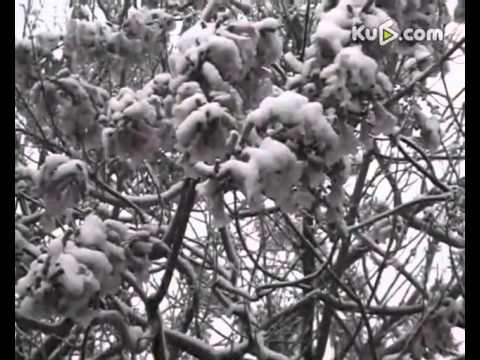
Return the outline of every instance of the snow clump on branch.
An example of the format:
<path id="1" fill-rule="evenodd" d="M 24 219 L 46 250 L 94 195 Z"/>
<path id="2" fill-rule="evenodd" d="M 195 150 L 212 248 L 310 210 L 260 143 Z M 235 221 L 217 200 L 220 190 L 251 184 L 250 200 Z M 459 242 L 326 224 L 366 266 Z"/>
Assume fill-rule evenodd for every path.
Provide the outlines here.
<path id="1" fill-rule="evenodd" d="M 80 146 L 84 145 L 88 148 L 94 148 L 100 146 L 101 123 L 105 121 L 109 96 L 108 92 L 104 89 L 100 87 L 92 85 L 77 75 L 68 73 L 70 71 L 62 71 L 54 77 L 36 82 L 32 89 L 32 94 L 33 100 L 45 120 L 41 124 L 45 126 L 49 125 L 48 120 L 57 122 L 59 130 L 66 136 L 66 139 L 72 141 Z"/>

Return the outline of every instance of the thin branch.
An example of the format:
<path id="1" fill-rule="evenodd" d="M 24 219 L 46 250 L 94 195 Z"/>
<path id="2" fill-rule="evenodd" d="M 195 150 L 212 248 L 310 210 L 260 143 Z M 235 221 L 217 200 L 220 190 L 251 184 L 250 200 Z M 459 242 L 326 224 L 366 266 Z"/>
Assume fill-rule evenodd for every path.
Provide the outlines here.
<path id="1" fill-rule="evenodd" d="M 404 96 L 410 93 L 416 85 L 424 80 L 437 70 L 439 66 L 449 59 L 452 54 L 463 46 L 465 42 L 465 36 L 450 48 L 445 54 L 440 57 L 438 61 L 431 65 L 418 76 L 409 84 L 390 98 L 383 104 L 387 107 L 395 104 Z"/>

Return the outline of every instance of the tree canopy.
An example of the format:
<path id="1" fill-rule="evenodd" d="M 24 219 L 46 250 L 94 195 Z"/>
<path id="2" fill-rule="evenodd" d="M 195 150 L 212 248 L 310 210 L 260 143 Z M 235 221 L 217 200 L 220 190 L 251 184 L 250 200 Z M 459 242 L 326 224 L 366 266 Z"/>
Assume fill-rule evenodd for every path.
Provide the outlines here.
<path id="1" fill-rule="evenodd" d="M 465 55 L 465 1 L 404 0 L 400 1 L 368 0 L 205 0 L 65 0 L 66 18 L 50 19 L 33 0 L 16 3 L 24 17 L 15 46 L 15 359 L 127 359 L 184 360 L 460 359 L 466 356 L 458 345 L 465 318 L 465 115 L 463 66 Z M 398 33 L 402 38 L 384 42 L 352 36 L 360 27 Z M 442 39 L 424 37 L 436 29 Z M 407 38 L 404 29 L 414 29 L 415 37 Z"/>

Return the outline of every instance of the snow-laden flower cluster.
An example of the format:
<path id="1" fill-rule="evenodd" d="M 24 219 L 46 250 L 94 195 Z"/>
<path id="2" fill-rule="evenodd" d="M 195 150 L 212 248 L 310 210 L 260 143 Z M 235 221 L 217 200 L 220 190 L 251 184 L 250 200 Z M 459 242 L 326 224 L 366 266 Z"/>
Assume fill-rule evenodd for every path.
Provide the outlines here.
<path id="1" fill-rule="evenodd" d="M 51 217 L 55 217 L 61 215 L 65 210 L 73 208 L 88 193 L 89 187 L 87 166 L 82 160 L 71 159 L 67 156 L 59 154 L 51 154 L 46 157 L 45 161 L 38 171 L 32 173 L 36 191 L 42 199 L 44 203 L 46 216 Z"/>
<path id="2" fill-rule="evenodd" d="M 163 101 L 166 116 L 174 127 L 175 139 L 175 148 L 184 154 L 184 164 L 187 170 L 197 161 L 203 161 L 210 163 L 222 158 L 230 151 L 229 141 L 231 134 L 239 126 L 233 114 L 239 114 L 242 108 L 241 97 L 230 85 L 222 80 L 220 75 L 217 76 L 218 82 L 210 76 L 204 72 L 204 76 L 197 77 L 193 74 L 179 75 L 171 79 L 167 93 Z M 204 67 L 213 67 L 212 63 L 203 63 Z"/>
<path id="3" fill-rule="evenodd" d="M 282 41 L 278 31 L 281 22 L 273 18 L 267 18 L 257 22 L 243 21 L 231 22 L 224 26 L 219 27 L 213 23 L 200 22 L 189 29 L 180 37 L 170 60 L 175 73 L 182 74 L 195 70 L 205 62 L 212 63 L 226 82 L 236 83 L 242 81 L 252 69 L 270 65 L 278 61 L 282 53 Z"/>
<path id="4" fill-rule="evenodd" d="M 52 259 L 45 254 L 38 257 L 31 265 L 28 274 L 19 280 L 15 290 L 17 294 L 22 298 L 18 309 L 23 315 L 35 318 L 48 318 L 59 314 L 70 318 L 82 320 L 89 315 L 88 306 L 94 296 L 100 289 L 99 283 L 87 266 L 81 264 L 72 254 L 64 253 Z"/>
<path id="5" fill-rule="evenodd" d="M 175 75 L 193 80 L 202 79 L 208 87 L 208 91 L 220 91 L 228 93 L 232 96 L 239 98 L 232 84 L 241 92 L 244 99 L 250 98 L 255 99 L 255 94 L 270 89 L 265 82 L 265 76 L 260 75 L 262 67 L 271 65 L 279 60 L 282 53 L 282 40 L 279 33 L 280 22 L 273 18 L 267 18 L 257 22 L 245 21 L 233 21 L 219 26 L 213 23 L 208 23 L 201 21 L 183 33 L 176 44 L 173 52 L 169 59 L 170 65 Z"/>
<path id="6" fill-rule="evenodd" d="M 153 245 L 149 240 L 150 233 L 146 231 L 131 231 L 123 223 L 113 220 L 102 221 L 98 216 L 91 214 L 86 217 L 76 234 L 53 239 L 49 244 L 47 252 L 39 255 L 30 265 L 28 273 L 18 281 L 15 291 L 20 298 L 19 310 L 26 316 L 40 319 L 58 315 L 62 315 L 82 323 L 88 322 L 94 314 L 95 302 L 99 296 L 116 293 L 120 288 L 123 272 L 128 269 L 137 275 L 138 280 L 142 282 L 148 280 L 148 270 L 150 263 L 148 256 Z"/>
<path id="7" fill-rule="evenodd" d="M 109 96 L 108 92 L 104 89 L 100 87 L 92 85 L 77 75 L 71 74 L 67 71 L 63 71 L 52 78 L 36 82 L 32 89 L 32 97 L 34 102 L 42 115 L 44 125 L 48 127 L 50 121 L 54 121 L 57 127 L 69 141 L 88 148 L 98 147 L 100 145 L 101 123 L 105 121 Z"/>
<path id="8" fill-rule="evenodd" d="M 122 88 L 116 97 L 111 99 L 109 105 L 109 119 L 112 125 L 105 128 L 103 132 L 104 148 L 108 156 L 116 154 L 138 160 L 153 154 L 157 149 L 161 148 L 166 151 L 171 151 L 174 146 L 188 157 L 189 162 L 204 161 L 211 162 L 224 156 L 227 150 L 226 144 L 231 130 L 236 129 L 236 120 L 230 113 L 238 110 L 242 106 L 237 101 L 240 97 L 227 91 L 215 90 L 210 92 L 209 98 L 217 101 L 208 101 L 199 83 L 185 78 L 171 78 L 169 74 L 163 73 L 158 75 L 137 92 L 129 88 Z"/>
<path id="9" fill-rule="evenodd" d="M 252 12 L 252 6 L 247 2 L 240 0 L 207 0 L 201 13 L 201 17 L 204 21 L 208 21 L 212 19 L 216 19 L 216 21 L 221 21 L 229 18 L 232 14 L 237 12 L 233 9 L 235 8 L 240 11 L 247 15 Z"/>
<path id="10" fill-rule="evenodd" d="M 34 65 L 36 63 L 43 58 L 52 58 L 53 52 L 58 46 L 63 37 L 61 34 L 50 32 L 39 32 L 30 39 L 19 39 L 15 38 L 15 82 L 22 87 L 28 88 L 32 85 L 34 80 L 38 77 Z"/>
<path id="11" fill-rule="evenodd" d="M 138 39 L 142 41 L 143 49 L 157 55 L 162 54 L 166 49 L 166 45 L 168 42 L 168 33 L 173 30 L 174 30 L 176 25 L 173 16 L 160 9 L 153 9 L 141 8 L 139 9 L 131 9 L 126 20 L 123 24 L 122 29 L 128 39 Z"/>
<path id="12" fill-rule="evenodd" d="M 301 148 L 306 149 L 308 154 L 315 156 L 326 167 L 331 166 L 345 155 L 357 152 L 358 142 L 351 126 L 344 122 L 338 121 L 339 131 L 335 131 L 333 127 L 333 121 L 329 120 L 332 110 L 325 111 L 320 102 L 309 102 L 308 98 L 293 91 L 286 91 L 276 97 L 266 97 L 258 107 L 247 115 L 246 122 L 254 126 L 254 132 L 265 132 L 268 128 L 278 129 L 279 125 L 285 132 L 285 137 Z"/>
<path id="13" fill-rule="evenodd" d="M 190 162 L 194 163 L 198 161 L 213 162 L 217 159 L 225 156 L 228 151 L 228 138 L 230 134 L 230 130 L 236 129 L 236 120 L 219 104 L 215 102 L 211 102 L 200 106 L 197 110 L 192 111 L 176 128 L 176 137 L 178 149 L 187 154 Z"/>
<path id="14" fill-rule="evenodd" d="M 24 39 L 15 39 L 15 83 L 23 86 L 28 87 L 28 83 L 32 80 L 28 78 L 34 76 L 34 72 L 32 66 L 34 62 L 33 53 L 32 47 L 28 40 Z"/>
<path id="15" fill-rule="evenodd" d="M 155 92 L 161 93 L 165 81 L 168 87 L 169 78 L 164 78 L 160 74 L 150 82 L 143 89 L 136 91 L 128 87 L 122 88 L 115 97 L 110 98 L 108 109 L 108 125 L 103 129 L 102 140 L 106 158 L 114 156 L 120 156 L 124 158 L 129 158 L 135 163 L 147 157 L 152 157 L 162 144 L 166 149 L 172 145 L 172 124 L 164 118 L 163 101 Z"/>
<path id="16" fill-rule="evenodd" d="M 242 150 L 241 157 L 247 160 L 250 164 L 258 169 L 259 181 L 264 194 L 275 201 L 280 207 L 286 211 L 291 211 L 297 207 L 298 193 L 292 189 L 299 181 L 303 171 L 304 163 L 298 160 L 295 154 L 291 151 L 289 147 L 282 143 L 273 139 L 267 137 L 262 140 L 259 147 L 247 147 Z"/>
<path id="17" fill-rule="evenodd" d="M 353 26 L 365 25 L 366 27 L 375 28 L 382 24 L 390 18 L 386 12 L 372 3 L 367 7 L 367 0 L 340 0 L 337 5 L 332 8 L 326 8 L 330 6 L 327 1 L 319 4 L 316 10 L 316 15 L 318 22 L 315 32 L 312 38 L 312 44 L 308 50 L 308 54 L 315 54 L 321 58 L 322 65 L 334 57 L 345 47 L 351 42 L 351 34 Z M 394 30 L 397 26 L 395 20 L 392 26 Z"/>
<path id="18" fill-rule="evenodd" d="M 320 94 L 320 89 L 321 87 L 319 81 L 320 67 L 316 58 L 310 58 L 302 63 L 293 53 L 289 52 L 284 55 L 284 59 L 288 67 L 294 74 L 287 76 L 287 80 L 285 86 L 286 90 L 295 90 L 312 101 L 318 99 Z"/>
<path id="19" fill-rule="evenodd" d="M 175 22 L 172 16 L 160 9 L 142 9 L 131 9 L 121 28 L 117 26 L 108 26 L 98 21 L 91 21 L 84 19 L 72 18 L 68 20 L 64 41 L 64 54 L 71 60 L 72 68 L 75 69 L 79 66 L 88 62 L 103 59 L 112 63 L 113 75 L 119 76 L 118 71 L 124 66 L 126 61 L 135 61 L 140 60 L 142 55 L 151 54 L 157 56 L 167 51 L 165 47 L 168 42 L 169 32 L 175 28 Z"/>
<path id="20" fill-rule="evenodd" d="M 256 128 L 261 130 L 264 129 L 273 122 L 276 122 L 285 126 L 296 126 L 301 119 L 296 116 L 300 109 L 309 102 L 306 97 L 293 91 L 286 91 L 276 97 L 274 96 L 270 96 L 264 99 L 257 108 L 249 113 L 246 119 L 247 123 L 252 123 Z"/>
<path id="21" fill-rule="evenodd" d="M 365 0 L 340 0 L 333 8 L 330 2 L 323 2 L 317 6 L 315 13 L 318 23 L 313 39 L 315 40 L 309 51 L 313 52 L 317 51 L 327 58 L 335 55 L 350 42 L 352 27 L 362 25 L 371 29 L 375 28 L 389 20 L 391 21 L 390 27 L 396 31 L 410 27 L 426 29 L 440 27 L 449 22 L 448 13 L 445 1 L 436 2 L 429 0 L 409 0 L 397 2 L 382 0 L 372 2 Z M 371 42 L 366 46 L 376 54 L 388 52 L 393 48 L 387 47 L 379 47 L 377 43 Z"/>
<path id="22" fill-rule="evenodd" d="M 326 99 L 333 96 L 341 105 L 353 111 L 360 111 L 359 98 L 353 96 L 362 94 L 377 95 L 384 98 L 393 91 L 393 87 L 389 79 L 384 73 L 379 71 L 377 62 L 371 57 L 365 54 L 362 50 L 361 45 L 348 46 L 339 51 L 334 60 L 331 64 L 322 69 L 319 77 L 325 81 L 325 86 L 322 92 L 322 98 Z"/>
<path id="23" fill-rule="evenodd" d="M 370 41 L 359 44 L 352 43 L 352 27 L 364 24 L 369 27 L 374 27 L 383 23 L 389 17 L 386 13 L 372 4 L 367 10 L 366 1 L 356 0 L 341 0 L 332 9 L 328 3 L 321 3 L 316 10 L 316 17 L 318 21 L 315 32 L 312 36 L 312 43 L 305 51 L 305 59 L 302 63 L 291 53 L 285 54 L 285 60 L 293 75 L 288 76 L 286 88 L 291 90 L 296 89 L 311 100 L 318 100 L 330 106 L 341 107 L 354 112 L 361 112 L 363 108 L 363 101 L 377 98 L 384 99 L 393 92 L 393 87 L 389 79 L 383 71 L 383 65 L 376 60 L 386 56 L 389 47 L 375 48 L 379 45 Z"/>
<path id="24" fill-rule="evenodd" d="M 257 209 L 262 207 L 266 196 L 275 201 L 284 211 L 292 211 L 300 205 L 299 201 L 305 201 L 302 193 L 294 191 L 293 187 L 297 184 L 301 177 L 304 165 L 286 145 L 269 137 L 265 137 L 258 147 L 244 147 L 238 159 L 232 158 L 220 164 L 217 169 L 205 166 L 211 177 L 198 185 L 197 190 L 207 200 L 207 204 L 213 215 L 215 225 L 219 227 L 226 225 L 230 218 L 225 212 L 223 197 L 224 191 L 229 189 L 229 185 L 242 192 L 250 208 Z"/>
<path id="25" fill-rule="evenodd" d="M 438 308 L 425 320 L 420 329 L 419 334 L 412 343 L 410 351 L 415 358 L 430 357 L 436 354 L 444 355 L 448 355 L 450 350 L 455 347 L 454 339 L 451 332 L 452 328 L 456 326 L 458 321 L 464 320 L 465 308 L 465 303 L 463 298 L 453 299 L 447 296 L 442 302 Z"/>
<path id="26" fill-rule="evenodd" d="M 427 149 L 433 151 L 437 149 L 441 144 L 441 138 L 440 119 L 435 115 L 427 116 L 420 108 L 416 107 L 414 110 L 414 117 L 416 121 L 416 125 L 419 130 L 420 128 L 420 136 L 419 143 Z"/>
<path id="27" fill-rule="evenodd" d="M 311 101 L 305 96 L 293 91 L 286 91 L 277 96 L 268 97 L 262 101 L 258 108 L 248 114 L 246 120 L 246 128 L 253 128 L 250 135 L 250 141 L 254 141 L 262 134 L 275 134 L 285 143 L 280 143 L 289 149 L 294 157 L 302 160 L 302 165 L 292 183 L 285 182 L 290 187 L 288 191 L 279 184 L 273 183 L 269 184 L 269 188 L 278 187 L 282 193 L 287 195 L 287 199 L 278 198 L 274 195 L 267 195 L 288 211 L 311 204 L 313 200 L 313 195 L 309 190 L 324 186 L 325 181 L 329 177 L 330 189 L 325 198 L 326 211 L 324 215 L 328 223 L 338 225 L 344 229 L 343 217 L 345 198 L 343 186 L 350 175 L 350 155 L 357 154 L 359 142 L 354 132 L 354 128 L 343 118 L 339 118 L 333 108 L 324 109 L 320 102 Z M 295 184 L 296 192 L 290 190 Z"/>
<path id="28" fill-rule="evenodd" d="M 410 0 L 402 1 L 397 3 L 386 0 L 376 1 L 376 5 L 384 10 L 387 14 L 398 22 L 401 28 L 412 27 L 419 27 L 424 29 L 437 27 L 450 21 L 448 10 L 446 6 L 446 1 L 442 1 L 438 2 L 429 0 Z"/>
<path id="29" fill-rule="evenodd" d="M 52 32 L 41 32 L 34 34 L 31 40 L 27 39 L 15 40 L 15 61 L 16 69 L 15 74 L 16 82 L 22 86 L 29 88 L 32 84 L 32 80 L 40 77 L 39 69 L 35 69 L 33 65 L 39 63 L 43 58 L 52 59 L 54 50 L 60 48 L 59 56 L 68 59 L 72 71 L 76 72 L 84 65 L 94 62 L 105 62 L 109 64 L 109 72 L 117 82 L 121 77 L 121 73 L 127 63 L 143 61 L 146 56 L 153 56 L 157 57 L 166 53 L 166 47 L 169 41 L 169 34 L 176 26 L 173 16 L 160 9 L 149 9 L 145 8 L 137 9 L 132 8 L 122 25 L 104 24 L 98 20 L 91 21 L 86 18 L 71 17 L 67 21 L 65 33 L 59 34 Z"/>
<path id="30" fill-rule="evenodd" d="M 372 134 L 381 134 L 390 135 L 395 133 L 398 129 L 397 125 L 398 121 L 397 117 L 388 110 L 382 103 L 374 101 L 373 103 L 372 110 L 370 113 L 370 123 L 372 126 Z"/>
<path id="31" fill-rule="evenodd" d="M 363 0 L 342 0 L 332 7 L 332 2 L 321 2 L 315 11 L 316 25 L 311 44 L 305 51 L 305 59 L 302 63 L 290 53 L 285 55 L 285 61 L 294 75 L 289 76 L 286 85 L 287 89 L 296 89 L 311 100 L 320 99 L 325 106 L 325 101 L 333 101 L 332 106 L 341 106 L 355 112 L 362 112 L 362 100 L 383 99 L 389 96 L 393 90 L 391 82 L 385 74 L 389 68 L 384 59 L 390 57 L 394 52 L 402 54 L 405 58 L 401 81 L 409 82 L 432 61 L 432 54 L 438 50 L 435 43 L 423 42 L 408 42 L 408 47 L 399 42 L 393 42 L 385 46 L 380 46 L 378 41 L 365 41 L 361 43 L 352 43 L 352 27 L 363 25 L 371 30 L 390 20 L 390 27 L 397 31 L 413 24 L 417 27 L 438 27 L 446 21 L 442 16 L 443 1 L 439 5 L 427 0 L 404 1 L 399 3 L 382 1 L 370 2 Z"/>

